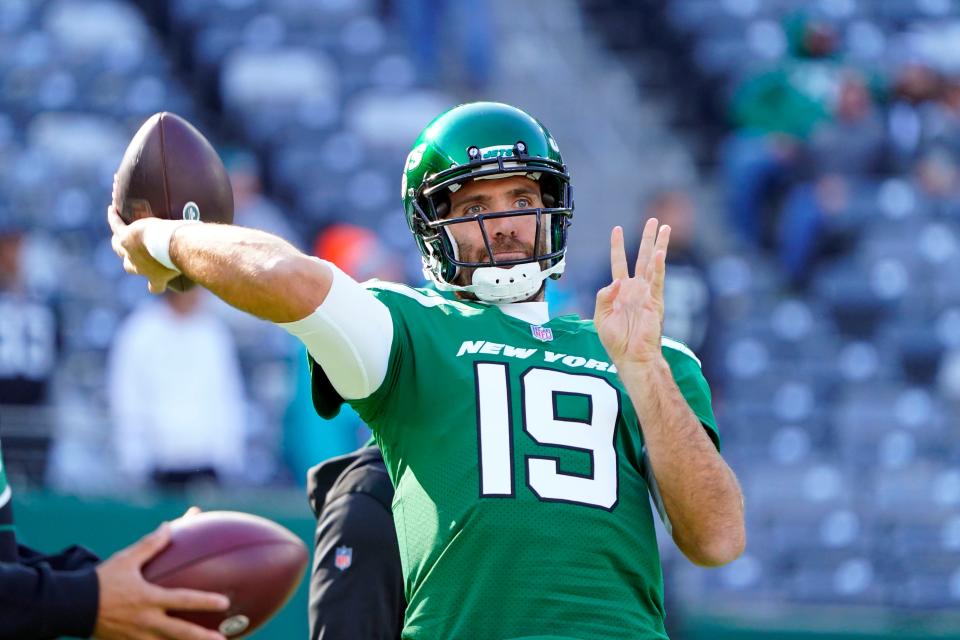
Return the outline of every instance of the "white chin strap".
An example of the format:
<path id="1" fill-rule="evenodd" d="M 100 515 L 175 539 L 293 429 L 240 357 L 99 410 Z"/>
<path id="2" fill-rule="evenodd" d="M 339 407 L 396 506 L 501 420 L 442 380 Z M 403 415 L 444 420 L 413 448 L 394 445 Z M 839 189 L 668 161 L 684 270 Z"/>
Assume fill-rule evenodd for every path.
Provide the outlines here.
<path id="1" fill-rule="evenodd" d="M 508 303 L 526 300 L 538 292 L 543 281 L 552 275 L 563 273 L 566 259 L 562 258 L 556 265 L 542 271 L 538 262 L 533 262 L 517 265 L 508 268 L 494 267 L 480 267 L 475 270 L 472 277 L 472 284 L 465 286 L 454 285 L 437 279 L 430 270 L 425 270 L 438 289 L 445 291 L 460 291 L 474 294 L 481 301 L 492 303 Z"/>

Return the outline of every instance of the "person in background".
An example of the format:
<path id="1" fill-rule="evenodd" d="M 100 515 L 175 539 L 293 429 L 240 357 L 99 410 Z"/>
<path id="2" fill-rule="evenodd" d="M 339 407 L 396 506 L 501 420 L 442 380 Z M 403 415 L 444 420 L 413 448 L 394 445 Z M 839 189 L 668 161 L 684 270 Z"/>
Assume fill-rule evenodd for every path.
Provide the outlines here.
<path id="1" fill-rule="evenodd" d="M 14 452 L 14 459 L 28 461 L 17 471 L 39 482 L 45 475 L 52 428 L 48 413 L 41 410 L 49 403 L 49 392 L 56 367 L 59 348 L 59 316 L 50 297 L 39 293 L 28 284 L 24 266 L 24 254 L 29 235 L 27 220 L 7 209 L 0 201 L 0 426 L 10 429 L 17 427 L 19 438 L 8 441 L 9 450 Z"/>
<path id="2" fill-rule="evenodd" d="M 222 635 L 169 615 L 167 611 L 225 611 L 229 606 L 228 598 L 220 594 L 181 589 L 167 589 L 148 583 L 141 574 L 141 567 L 170 543 L 170 531 L 166 523 L 136 543 L 118 552 L 103 562 L 89 550 L 75 545 L 53 555 L 45 555 L 18 543 L 15 532 L 10 486 L 0 457 L 0 640 L 40 640 L 63 636 L 88 637 L 92 635 L 101 640 L 154 640 L 158 638 L 176 638 L 184 640 L 226 640 Z"/>
<path id="3" fill-rule="evenodd" d="M 856 239 L 860 225 L 849 215 L 849 203 L 864 177 L 878 174 L 884 159 L 885 136 L 883 123 L 863 75 L 851 71 L 844 78 L 832 120 L 817 125 L 806 145 L 801 179 L 789 191 L 783 203 L 777 231 L 777 257 L 791 285 L 799 290 L 806 286 L 818 261 L 825 255 L 845 252 Z"/>
<path id="4" fill-rule="evenodd" d="M 745 130 L 766 133 L 778 133 L 805 140 L 817 124 L 828 119 L 839 92 L 842 75 L 847 67 L 841 59 L 838 30 L 826 15 L 816 11 L 802 10 L 785 17 L 783 28 L 788 47 L 787 54 L 772 66 L 746 79 L 736 90 L 732 98 L 731 117 L 736 125 Z"/>
<path id="5" fill-rule="evenodd" d="M 380 449 L 370 443 L 358 450 L 326 461 L 311 469 L 308 475 L 308 496 L 311 508 L 318 520 L 315 538 L 315 551 L 310 586 L 309 612 L 311 640 L 397 640 L 401 635 L 406 604 L 398 541 L 391 509 L 394 492 Z"/>
<path id="6" fill-rule="evenodd" d="M 202 289 L 194 288 L 183 293 L 167 292 L 160 301 L 150 301 L 134 311 L 121 326 L 110 354 L 107 371 L 109 400 L 115 431 L 115 442 L 121 468 L 128 478 L 141 482 L 151 481 L 161 487 L 180 488 L 194 482 L 214 482 L 241 472 L 245 453 L 245 401 L 240 369 L 232 336 L 220 319 L 205 308 Z"/>
<path id="7" fill-rule="evenodd" d="M 776 212 L 772 207 L 790 185 L 802 156 L 802 145 L 818 125 L 831 119 L 843 79 L 851 67 L 843 60 L 837 28 L 823 12 L 806 9 L 791 14 L 784 20 L 783 29 L 788 45 L 787 53 L 773 65 L 746 78 L 735 90 L 731 99 L 729 117 L 736 130 L 725 143 L 721 153 L 728 212 L 733 228 L 751 246 L 773 247 L 777 224 Z"/>
<path id="8" fill-rule="evenodd" d="M 946 145 L 936 144 L 924 150 L 923 154 L 917 159 L 912 169 L 912 179 L 918 198 L 918 209 L 933 215 L 944 217 L 956 217 L 958 209 L 958 197 L 960 197 L 960 161 L 956 152 Z"/>
<path id="9" fill-rule="evenodd" d="M 915 58 L 906 61 L 893 70 L 890 85 L 889 103 L 886 109 L 886 130 L 888 161 L 891 169 L 907 173 L 932 142 L 937 141 L 948 122 L 942 118 L 948 115 L 946 107 L 950 103 L 941 101 L 950 83 L 927 61 Z"/>

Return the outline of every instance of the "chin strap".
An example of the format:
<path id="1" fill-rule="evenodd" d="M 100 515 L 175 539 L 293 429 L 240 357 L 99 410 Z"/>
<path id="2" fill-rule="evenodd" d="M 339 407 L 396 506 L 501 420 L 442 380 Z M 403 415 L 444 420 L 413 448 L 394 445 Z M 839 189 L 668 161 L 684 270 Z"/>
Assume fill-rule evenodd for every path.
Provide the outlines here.
<path id="1" fill-rule="evenodd" d="M 435 277 L 432 270 L 425 269 L 425 274 L 440 291 L 461 291 L 474 294 L 480 301 L 492 303 L 507 303 L 525 300 L 536 294 L 544 280 L 555 274 L 561 274 L 566 266 L 564 257 L 559 262 L 544 271 L 536 261 L 507 268 L 495 267 L 480 267 L 473 272 L 472 284 L 465 286 L 455 285 L 440 280 Z"/>

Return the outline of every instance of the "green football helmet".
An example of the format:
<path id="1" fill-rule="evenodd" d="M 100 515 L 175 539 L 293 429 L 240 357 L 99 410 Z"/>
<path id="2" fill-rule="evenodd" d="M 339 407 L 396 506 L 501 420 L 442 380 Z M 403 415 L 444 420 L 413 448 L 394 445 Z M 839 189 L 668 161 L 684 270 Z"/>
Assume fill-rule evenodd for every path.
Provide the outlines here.
<path id="1" fill-rule="evenodd" d="M 559 278 L 563 270 L 568 228 L 573 216 L 573 202 L 569 176 L 555 140 L 541 123 L 520 109 L 502 103 L 474 102 L 452 108 L 434 119 L 417 138 L 407 158 L 402 179 L 402 196 L 406 218 L 422 256 L 425 274 L 441 290 L 469 292 L 486 302 L 510 302 L 528 299 L 538 292 L 545 278 Z M 543 208 L 513 210 L 448 218 L 450 195 L 467 182 L 479 178 L 489 179 L 523 175 L 539 182 Z M 536 216 L 536 238 L 534 255 L 524 259 L 495 260 L 484 220 L 511 216 Z M 450 228 L 457 224 L 479 224 L 489 258 L 482 263 L 462 260 Z M 456 285 L 455 279 L 462 268 L 475 268 L 470 285 Z"/>

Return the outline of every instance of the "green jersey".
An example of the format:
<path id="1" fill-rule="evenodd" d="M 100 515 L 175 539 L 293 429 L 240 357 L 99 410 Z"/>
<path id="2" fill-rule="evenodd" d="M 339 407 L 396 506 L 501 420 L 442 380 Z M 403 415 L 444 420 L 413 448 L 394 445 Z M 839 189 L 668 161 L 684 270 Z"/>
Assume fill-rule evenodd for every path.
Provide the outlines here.
<path id="1" fill-rule="evenodd" d="M 446 299 L 435 292 L 373 281 L 365 286 L 391 311 L 394 335 L 386 379 L 370 397 L 349 402 L 373 430 L 396 490 L 393 506 L 408 604 L 402 638 L 423 639 L 614 638 L 665 639 L 662 576 L 647 482 L 649 475 L 638 418 L 590 321 L 564 315 L 538 326 L 506 314 L 497 306 Z M 695 357 L 683 345 L 665 340 L 664 353 L 682 393 L 717 445 L 719 441 L 708 387 Z M 337 400 L 321 374 L 315 377 L 315 402 L 322 412 Z"/>

